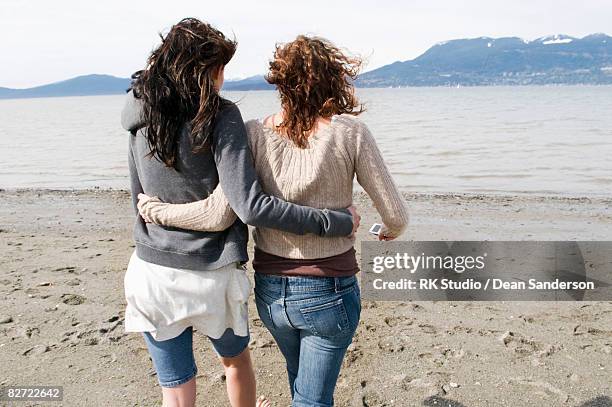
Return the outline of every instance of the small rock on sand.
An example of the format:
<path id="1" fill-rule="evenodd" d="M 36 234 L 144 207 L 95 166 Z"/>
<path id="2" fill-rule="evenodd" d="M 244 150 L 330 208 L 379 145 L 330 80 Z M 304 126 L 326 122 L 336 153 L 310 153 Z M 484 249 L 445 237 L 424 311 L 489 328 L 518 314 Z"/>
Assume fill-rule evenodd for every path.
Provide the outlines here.
<path id="1" fill-rule="evenodd" d="M 505 331 L 499 338 L 500 342 L 501 342 L 505 345 L 513 341 L 514 333 L 509 331 Z"/>
<path id="2" fill-rule="evenodd" d="M 5 324 L 13 322 L 13 320 L 12 316 L 8 315 L 0 315 L 0 324 Z"/>

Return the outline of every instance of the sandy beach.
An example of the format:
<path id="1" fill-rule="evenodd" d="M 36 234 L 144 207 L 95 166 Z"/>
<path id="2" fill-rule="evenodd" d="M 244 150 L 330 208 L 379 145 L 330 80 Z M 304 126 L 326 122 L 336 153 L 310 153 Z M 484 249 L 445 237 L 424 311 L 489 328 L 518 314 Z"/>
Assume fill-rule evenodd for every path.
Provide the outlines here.
<path id="1" fill-rule="evenodd" d="M 127 191 L 90 190 L 86 191 L 0 190 L 0 385 L 64 385 L 64 402 L 19 405 L 105 406 L 160 406 L 160 390 L 142 336 L 123 332 L 123 275 L 133 247 L 131 232 L 134 215 Z M 612 302 L 382 302 L 364 301 L 361 321 L 353 344 L 348 352 L 336 392 L 337 406 L 448 406 L 457 407 L 502 406 L 612 406 Z M 404 240 L 612 240 L 612 200 L 478 195 L 405 195 L 412 221 Z M 272 398 L 275 406 L 289 406 L 290 400 L 283 360 L 270 335 L 261 324 L 251 298 L 250 309 L 251 343 L 260 393 Z M 206 338 L 196 334 L 195 351 L 198 368 L 198 397 L 200 406 L 227 406 L 223 373 Z M 354 199 L 363 217 L 358 240 L 374 240 L 366 231 L 378 218 L 369 200 L 361 194 Z"/>

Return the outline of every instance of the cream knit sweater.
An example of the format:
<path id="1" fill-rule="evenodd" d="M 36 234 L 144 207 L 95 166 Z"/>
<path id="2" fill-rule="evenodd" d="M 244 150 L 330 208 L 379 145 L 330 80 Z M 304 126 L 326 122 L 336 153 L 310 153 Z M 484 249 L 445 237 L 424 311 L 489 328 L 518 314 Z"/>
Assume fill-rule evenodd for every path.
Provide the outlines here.
<path id="1" fill-rule="evenodd" d="M 352 204 L 354 176 L 369 195 L 381 217 L 384 225 L 382 232 L 388 237 L 398 237 L 405 229 L 408 222 L 408 214 L 403 200 L 388 170 L 372 135 L 365 124 L 354 116 L 341 115 L 333 117 L 329 124 L 321 127 L 309 137 L 309 146 L 302 150 L 289 140 L 263 124 L 261 120 L 253 120 L 246 123 L 250 146 L 259 180 L 265 192 L 293 203 L 316 208 L 346 208 Z M 194 230 L 223 230 L 237 220 L 219 186 L 207 199 L 186 204 L 166 204 L 155 198 L 139 203 L 139 208 L 144 219 L 163 225 Z M 326 238 L 310 234 L 302 236 L 267 228 L 254 229 L 254 239 L 256 247 L 265 252 L 282 257 L 298 259 L 311 259 L 328 257 L 344 253 L 354 245 L 354 237 L 340 237 Z"/>

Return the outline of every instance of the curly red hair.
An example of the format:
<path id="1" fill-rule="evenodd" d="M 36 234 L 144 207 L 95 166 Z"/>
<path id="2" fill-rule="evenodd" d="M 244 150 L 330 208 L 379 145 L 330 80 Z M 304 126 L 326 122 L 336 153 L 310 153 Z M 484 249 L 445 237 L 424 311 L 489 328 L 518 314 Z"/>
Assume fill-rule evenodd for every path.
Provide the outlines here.
<path id="1" fill-rule="evenodd" d="M 291 140 L 299 147 L 304 148 L 308 147 L 308 137 L 315 126 L 318 118 L 330 118 L 334 115 L 343 114 L 357 115 L 363 112 L 364 108 L 355 95 L 353 82 L 356 78 L 362 62 L 359 58 L 348 56 L 326 39 L 301 35 L 292 42 L 276 46 L 274 57 L 270 64 L 266 80 L 277 88 L 284 113 L 283 122 L 276 127 L 279 132 Z"/>

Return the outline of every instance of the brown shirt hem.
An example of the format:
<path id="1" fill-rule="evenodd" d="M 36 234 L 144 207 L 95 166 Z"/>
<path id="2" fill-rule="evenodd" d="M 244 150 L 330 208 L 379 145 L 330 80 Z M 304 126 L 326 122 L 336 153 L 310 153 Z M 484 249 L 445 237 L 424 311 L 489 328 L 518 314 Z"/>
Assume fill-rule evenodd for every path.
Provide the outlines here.
<path id="1" fill-rule="evenodd" d="M 294 259 L 286 258 L 270 254 L 256 248 L 254 253 L 253 266 L 255 272 L 263 274 L 287 276 L 306 276 L 329 277 L 347 277 L 352 276 L 359 272 L 359 268 L 357 263 L 355 250 L 352 246 L 348 251 L 338 255 L 316 259 Z"/>

